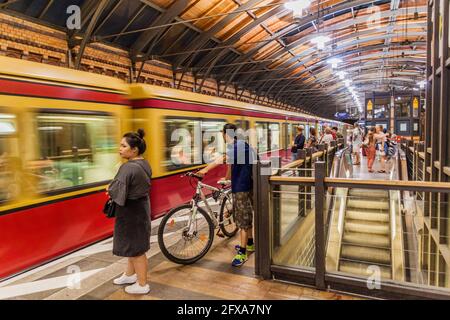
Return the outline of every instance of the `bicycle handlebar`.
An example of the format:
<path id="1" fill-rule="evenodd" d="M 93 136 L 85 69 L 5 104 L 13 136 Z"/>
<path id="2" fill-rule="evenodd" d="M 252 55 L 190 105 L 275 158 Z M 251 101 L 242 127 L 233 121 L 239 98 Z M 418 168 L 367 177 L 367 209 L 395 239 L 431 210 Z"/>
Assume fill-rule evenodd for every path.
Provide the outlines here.
<path id="1" fill-rule="evenodd" d="M 203 181 L 203 177 L 198 175 L 193 172 L 188 172 L 183 176 L 191 177 L 195 178 L 201 181 L 202 179 Z"/>

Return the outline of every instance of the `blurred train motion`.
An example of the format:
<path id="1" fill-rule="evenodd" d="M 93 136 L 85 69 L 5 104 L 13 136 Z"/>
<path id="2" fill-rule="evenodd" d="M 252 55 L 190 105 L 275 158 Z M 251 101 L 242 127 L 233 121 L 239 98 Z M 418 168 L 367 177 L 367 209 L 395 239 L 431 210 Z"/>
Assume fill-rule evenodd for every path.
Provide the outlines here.
<path id="1" fill-rule="evenodd" d="M 189 200 L 192 195 L 191 186 L 180 177 L 180 173 L 202 167 L 209 156 L 224 150 L 221 131 L 225 122 L 233 122 L 243 129 L 255 132 L 249 139 L 263 158 L 277 152 L 288 160 L 290 146 L 295 134 L 295 125 L 304 124 L 306 136 L 311 125 L 319 129 L 325 123 L 342 128 L 342 124 L 286 111 L 215 97 L 154 86 L 137 84 L 130 85 L 115 78 L 4 57 L 0 57 L 0 279 L 29 269 L 112 235 L 113 221 L 106 219 L 100 211 L 106 199 L 105 187 L 114 176 L 119 166 L 118 143 L 123 133 L 139 128 L 146 129 L 148 149 L 146 156 L 154 170 L 151 197 L 153 220 L 171 208 Z M 225 174 L 225 165 L 205 180 L 212 184 Z M 186 135 L 174 134 L 178 130 Z M 192 144 L 188 149 L 180 147 Z"/>

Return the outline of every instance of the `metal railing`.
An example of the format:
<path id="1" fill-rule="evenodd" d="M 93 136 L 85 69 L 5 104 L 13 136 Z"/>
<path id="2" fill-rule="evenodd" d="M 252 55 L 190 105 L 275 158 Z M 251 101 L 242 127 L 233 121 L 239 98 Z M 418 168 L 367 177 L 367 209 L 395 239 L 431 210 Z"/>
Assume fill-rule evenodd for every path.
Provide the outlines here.
<path id="1" fill-rule="evenodd" d="M 312 176 L 300 175 L 296 176 L 283 174 L 289 168 L 282 168 L 273 175 L 260 175 L 272 166 L 270 161 L 259 163 L 255 169 L 255 219 L 257 248 L 256 257 L 256 273 L 265 279 L 274 278 L 315 286 L 320 289 L 328 288 L 379 297 L 400 298 L 423 298 L 450 299 L 450 291 L 447 283 L 450 276 L 450 263 L 448 254 L 448 234 L 444 236 L 432 234 L 433 218 L 426 212 L 412 216 L 404 213 L 405 200 L 402 195 L 413 192 L 446 194 L 450 193 L 450 183 L 422 182 L 395 180 L 356 180 L 337 177 L 328 177 L 329 170 L 326 161 L 315 161 Z M 335 196 L 329 191 L 339 189 L 379 190 L 400 194 L 395 200 L 395 212 L 389 212 L 389 219 L 392 273 L 390 277 L 378 279 L 379 285 L 370 286 L 371 276 L 363 277 L 356 274 L 327 269 L 327 246 L 332 240 L 327 232 L 329 224 L 333 223 L 328 213 L 331 207 L 326 197 Z M 298 218 L 289 233 L 280 238 L 278 217 L 284 214 L 282 192 L 284 187 L 294 187 L 299 189 L 298 196 L 305 195 L 307 212 L 306 216 Z M 421 234 L 414 225 L 408 223 L 410 218 L 423 220 L 425 225 L 430 223 L 429 234 Z M 440 244 L 435 248 L 427 247 L 429 237 L 437 237 Z M 420 206 L 418 202 L 422 203 L 420 198 L 413 197 L 407 200 L 410 207 Z M 431 272 L 428 264 L 441 263 L 437 273 Z M 314 261 L 300 258 L 312 254 L 314 250 Z M 298 259 L 295 264 L 287 263 L 296 254 Z M 395 272 L 394 267 L 400 263 L 405 265 Z M 443 217 L 441 223 L 448 223 L 448 217 Z M 419 245 L 413 243 L 412 239 L 419 240 Z M 426 202 L 422 207 L 427 210 Z M 429 259 L 424 262 L 423 257 Z"/>

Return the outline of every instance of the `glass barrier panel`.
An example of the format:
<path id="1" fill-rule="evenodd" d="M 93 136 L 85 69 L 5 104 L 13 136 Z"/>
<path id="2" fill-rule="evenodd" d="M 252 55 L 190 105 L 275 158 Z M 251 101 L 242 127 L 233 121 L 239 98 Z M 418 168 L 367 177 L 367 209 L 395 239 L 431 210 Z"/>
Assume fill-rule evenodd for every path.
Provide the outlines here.
<path id="1" fill-rule="evenodd" d="M 366 279 L 368 287 L 376 289 L 383 283 L 395 283 L 401 285 L 410 285 L 445 290 L 450 292 L 450 243 L 449 239 L 450 221 L 450 207 L 448 203 L 448 194 L 438 193 L 421 193 L 354 188 L 338 188 L 329 194 L 326 224 L 327 235 L 326 250 L 326 272 L 346 275 Z"/>

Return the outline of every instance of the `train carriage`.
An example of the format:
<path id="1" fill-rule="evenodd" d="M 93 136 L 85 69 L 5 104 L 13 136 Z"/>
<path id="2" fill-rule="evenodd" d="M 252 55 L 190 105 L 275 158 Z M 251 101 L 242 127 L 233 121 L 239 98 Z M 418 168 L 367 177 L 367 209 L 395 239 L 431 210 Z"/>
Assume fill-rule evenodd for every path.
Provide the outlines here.
<path id="1" fill-rule="evenodd" d="M 258 151 L 261 158 L 267 158 L 275 155 L 280 156 L 284 163 L 290 160 L 290 145 L 294 139 L 295 127 L 301 124 L 307 129 L 312 125 L 316 126 L 316 120 L 307 117 L 298 113 L 286 112 L 282 115 L 276 109 L 234 101 L 226 99 L 143 84 L 134 84 L 130 88 L 135 129 L 143 127 L 149 134 L 147 138 L 151 148 L 147 155 L 153 168 L 152 197 L 152 217 L 158 217 L 183 202 L 187 202 L 192 195 L 192 187 L 180 176 L 183 172 L 201 168 L 208 160 L 208 144 L 210 139 L 216 140 L 217 145 L 214 149 L 220 153 L 224 152 L 224 144 L 221 132 L 223 127 L 227 122 L 234 123 L 240 128 L 245 131 L 249 130 L 249 141 Z M 223 165 L 206 176 L 206 183 L 214 184 L 217 180 L 225 175 L 226 169 Z M 188 152 L 183 152 L 182 146 L 188 136 Z"/>

